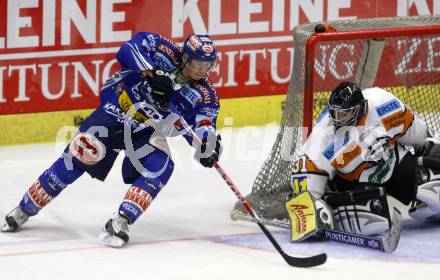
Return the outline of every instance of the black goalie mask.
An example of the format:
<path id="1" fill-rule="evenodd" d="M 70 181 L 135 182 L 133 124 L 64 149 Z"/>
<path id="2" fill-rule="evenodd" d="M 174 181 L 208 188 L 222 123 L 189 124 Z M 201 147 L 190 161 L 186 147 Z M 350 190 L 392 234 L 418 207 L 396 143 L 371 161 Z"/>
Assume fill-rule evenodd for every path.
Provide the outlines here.
<path id="1" fill-rule="evenodd" d="M 338 128 L 345 126 L 355 126 L 358 122 L 361 117 L 366 113 L 367 107 L 367 101 L 364 97 L 360 88 L 356 84 L 349 82 L 341 82 L 332 92 L 328 104 L 329 113 L 334 125 Z"/>

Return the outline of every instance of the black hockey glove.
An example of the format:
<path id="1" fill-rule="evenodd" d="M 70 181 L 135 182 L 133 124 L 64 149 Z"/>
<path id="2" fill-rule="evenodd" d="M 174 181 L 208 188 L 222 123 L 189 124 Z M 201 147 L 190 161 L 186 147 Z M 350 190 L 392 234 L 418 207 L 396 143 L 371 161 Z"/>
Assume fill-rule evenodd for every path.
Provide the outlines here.
<path id="1" fill-rule="evenodd" d="M 213 139 L 216 141 L 209 141 L 209 135 L 205 135 L 201 140 L 202 140 L 202 144 L 197 147 L 196 150 L 195 157 L 201 164 L 203 166 L 208 168 L 212 168 L 219 159 L 220 156 L 222 152 L 221 136 L 219 135 L 218 134 L 216 138 Z"/>
<path id="2" fill-rule="evenodd" d="M 155 102 L 159 104 L 164 105 L 168 102 L 174 90 L 173 87 L 173 81 L 169 73 L 159 69 L 155 69 L 157 70 L 152 71 L 152 77 L 147 74 L 146 78 L 152 90 L 151 95 Z"/>

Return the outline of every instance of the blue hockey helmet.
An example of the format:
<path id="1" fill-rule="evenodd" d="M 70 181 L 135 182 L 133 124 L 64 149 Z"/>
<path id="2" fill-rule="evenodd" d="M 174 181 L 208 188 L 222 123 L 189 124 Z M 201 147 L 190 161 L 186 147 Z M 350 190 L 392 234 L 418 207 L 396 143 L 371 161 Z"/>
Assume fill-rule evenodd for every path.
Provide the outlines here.
<path id="1" fill-rule="evenodd" d="M 186 64 L 192 60 L 196 60 L 203 61 L 211 63 L 211 68 L 215 64 L 217 57 L 217 53 L 216 48 L 211 38 L 207 35 L 203 35 L 191 34 L 186 39 L 183 46 L 183 50 L 184 54 L 183 59 L 183 63 Z"/>

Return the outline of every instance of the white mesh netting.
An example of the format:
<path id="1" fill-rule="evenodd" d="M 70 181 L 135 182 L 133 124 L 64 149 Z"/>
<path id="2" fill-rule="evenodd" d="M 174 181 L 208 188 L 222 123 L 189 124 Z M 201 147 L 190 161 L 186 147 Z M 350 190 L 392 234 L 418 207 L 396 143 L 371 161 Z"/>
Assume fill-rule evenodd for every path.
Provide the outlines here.
<path id="1" fill-rule="evenodd" d="M 295 48 L 293 70 L 284 107 L 278 135 L 270 153 L 255 180 L 251 193 L 246 198 L 259 216 L 265 219 L 286 219 L 287 215 L 284 205 L 289 196 L 290 162 L 298 153 L 304 136 L 304 112 L 311 111 L 312 121 L 316 119 L 325 106 L 331 91 L 340 81 L 355 81 L 362 84 L 363 88 L 376 86 L 384 88 L 393 93 L 425 119 L 433 132 L 438 134 L 440 125 L 440 16 L 421 16 L 415 17 L 335 21 L 326 23 L 337 29 L 333 37 L 320 38 L 313 49 L 307 49 L 307 42 L 314 34 L 315 23 L 297 26 L 293 31 L 293 40 Z M 398 36 L 392 32 L 385 36 L 369 35 L 367 31 L 376 30 L 401 31 L 403 27 L 408 32 Z M 338 33 L 356 32 L 359 38 L 338 39 Z M 233 214 L 245 214 L 244 210 L 239 202 L 234 206 Z M 306 52 L 313 52 L 313 63 L 306 62 Z M 309 104 L 305 98 L 307 90 L 311 93 L 313 101 Z M 418 32 L 410 32 L 416 28 Z"/>

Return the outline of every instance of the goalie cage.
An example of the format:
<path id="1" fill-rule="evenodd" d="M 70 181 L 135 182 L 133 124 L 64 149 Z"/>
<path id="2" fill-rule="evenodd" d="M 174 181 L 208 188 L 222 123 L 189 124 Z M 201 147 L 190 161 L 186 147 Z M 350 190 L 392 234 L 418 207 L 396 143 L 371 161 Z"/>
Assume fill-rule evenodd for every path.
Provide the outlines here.
<path id="1" fill-rule="evenodd" d="M 325 23 L 333 27 L 327 33 L 314 33 L 315 23 L 300 25 L 293 29 L 294 53 L 294 62 L 279 131 L 271 151 L 260 170 L 254 182 L 251 193 L 245 197 L 261 219 L 269 221 L 288 221 L 288 215 L 284 205 L 289 198 L 290 180 L 290 161 L 298 155 L 301 145 L 312 125 L 326 105 L 330 92 L 340 81 L 356 81 L 362 88 L 375 87 L 382 87 L 394 94 L 407 104 L 424 119 L 435 134 L 439 133 L 440 121 L 440 16 L 419 16 L 413 17 L 379 18 L 372 19 L 332 21 Z M 248 220 L 241 203 L 236 202 L 230 217 L 235 220 L 239 219 Z"/>

